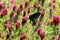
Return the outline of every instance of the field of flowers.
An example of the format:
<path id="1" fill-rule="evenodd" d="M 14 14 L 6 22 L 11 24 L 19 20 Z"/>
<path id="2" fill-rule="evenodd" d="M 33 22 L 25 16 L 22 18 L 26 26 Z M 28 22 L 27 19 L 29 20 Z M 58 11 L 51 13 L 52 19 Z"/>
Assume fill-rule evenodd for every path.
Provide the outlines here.
<path id="1" fill-rule="evenodd" d="M 0 40 L 60 40 L 60 0 L 0 0 Z"/>

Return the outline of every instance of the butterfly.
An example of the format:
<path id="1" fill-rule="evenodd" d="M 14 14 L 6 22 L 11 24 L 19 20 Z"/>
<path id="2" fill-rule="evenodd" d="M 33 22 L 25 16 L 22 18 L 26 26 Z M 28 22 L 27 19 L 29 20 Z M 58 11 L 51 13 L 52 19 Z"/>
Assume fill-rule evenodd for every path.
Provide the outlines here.
<path id="1" fill-rule="evenodd" d="M 36 24 L 41 13 L 39 12 L 37 12 L 35 13 L 30 16 L 29 15 L 30 23 L 32 21 L 34 26 L 35 24 L 36 26 Z"/>

